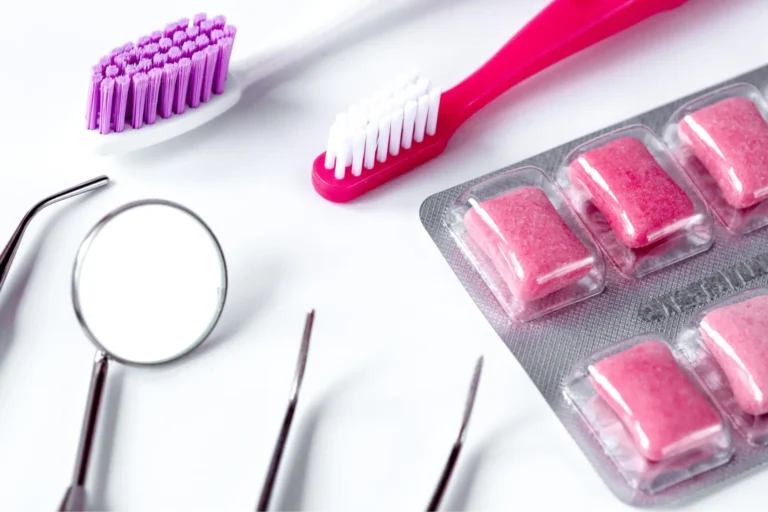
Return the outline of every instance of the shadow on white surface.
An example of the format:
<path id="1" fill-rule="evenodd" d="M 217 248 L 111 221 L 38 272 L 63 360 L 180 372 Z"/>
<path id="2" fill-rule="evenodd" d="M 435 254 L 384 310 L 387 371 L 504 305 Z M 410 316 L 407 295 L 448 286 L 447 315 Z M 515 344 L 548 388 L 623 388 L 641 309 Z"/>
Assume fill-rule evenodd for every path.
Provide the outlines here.
<path id="1" fill-rule="evenodd" d="M 13 342 L 18 312 L 24 298 L 25 292 L 34 273 L 40 252 L 47 240 L 49 234 L 53 231 L 63 215 L 82 201 L 86 201 L 89 195 L 71 199 L 61 206 L 54 206 L 47 219 L 33 220 L 32 224 L 44 223 L 36 235 L 27 232 L 23 237 L 16 256 L 11 266 L 4 285 L 0 290 L 0 371 Z M 24 246 L 29 246 L 31 241 L 31 246 L 25 249 Z M 19 219 L 23 218 L 21 213 Z"/>
<path id="2" fill-rule="evenodd" d="M 283 273 L 283 268 L 276 262 L 268 262 L 249 275 L 245 272 L 232 272 L 232 265 L 229 265 L 229 287 L 228 294 L 221 319 L 209 338 L 199 348 L 188 355 L 188 359 L 197 358 L 214 350 L 241 332 L 252 322 L 256 320 L 260 311 L 264 309 L 269 301 L 276 296 Z"/>
<path id="3" fill-rule="evenodd" d="M 0 368 L 2 367 L 5 357 L 13 342 L 15 332 L 16 320 L 19 307 L 24 298 L 25 291 L 32 276 L 39 253 L 47 234 L 50 230 L 52 223 L 48 223 L 35 242 L 34 246 L 29 249 L 24 256 L 24 261 L 15 263 L 19 268 L 11 268 L 6 284 L 0 292 L 4 296 L 0 304 Z"/>
<path id="4" fill-rule="evenodd" d="M 458 463 L 457 472 L 450 486 L 442 508 L 445 510 L 458 511 L 473 510 L 470 506 L 473 490 L 478 479 L 485 460 L 493 451 L 496 444 L 511 435 L 517 428 L 517 422 L 511 422 L 497 429 L 487 436 L 475 447 L 469 446 L 465 447 L 466 452 L 461 456 Z"/>
<path id="5" fill-rule="evenodd" d="M 288 443 L 294 445 L 291 458 L 283 463 L 277 482 L 283 482 L 279 493 L 273 501 L 274 510 L 288 511 L 313 510 L 305 502 L 305 494 L 308 487 L 308 476 L 312 458 L 313 448 L 317 435 L 318 429 L 327 410 L 331 408 L 334 402 L 360 378 L 365 375 L 365 370 L 361 368 L 332 385 L 319 399 L 315 400 L 301 418 L 301 422 L 293 427 Z M 301 399 L 297 406 L 301 408 Z M 308 366 L 312 364 L 309 360 Z"/>
<path id="6" fill-rule="evenodd" d="M 90 473 L 92 477 L 89 486 L 90 494 L 86 509 L 103 511 L 110 510 L 114 504 L 110 504 L 108 498 L 108 484 L 116 431 L 119 419 L 120 403 L 123 391 L 124 377 L 124 368 L 117 363 L 112 363 L 106 386 L 107 387 L 97 428 L 96 445 L 96 455 L 92 463 L 93 468 Z"/>

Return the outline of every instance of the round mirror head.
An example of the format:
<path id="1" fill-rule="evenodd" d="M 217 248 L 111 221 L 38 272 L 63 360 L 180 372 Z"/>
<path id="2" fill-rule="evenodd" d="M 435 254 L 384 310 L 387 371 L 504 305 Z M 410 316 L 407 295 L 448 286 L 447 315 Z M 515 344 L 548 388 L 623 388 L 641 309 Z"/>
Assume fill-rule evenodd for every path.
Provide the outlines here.
<path id="1" fill-rule="evenodd" d="M 202 343 L 214 328 L 222 312 L 227 292 L 227 271 L 223 252 L 213 233 L 197 215 L 180 205 L 163 200 L 147 200 L 127 204 L 110 213 L 93 227 L 80 246 L 73 271 L 72 292 L 75 312 L 84 330 L 94 344 L 114 359 L 129 364 L 153 364 L 167 362 L 181 357 Z"/>

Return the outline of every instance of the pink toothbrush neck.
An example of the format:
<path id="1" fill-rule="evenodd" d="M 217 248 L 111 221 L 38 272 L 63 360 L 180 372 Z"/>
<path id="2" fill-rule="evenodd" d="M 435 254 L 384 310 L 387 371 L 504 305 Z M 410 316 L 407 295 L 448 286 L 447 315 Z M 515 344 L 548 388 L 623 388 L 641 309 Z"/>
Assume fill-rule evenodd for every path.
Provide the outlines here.
<path id="1" fill-rule="evenodd" d="M 490 60 L 469 77 L 445 93 L 443 114 L 446 118 L 445 126 L 453 131 L 475 113 L 512 87 L 540 71 L 659 12 L 678 7 L 688 0 L 555 0 L 524 27 Z"/>

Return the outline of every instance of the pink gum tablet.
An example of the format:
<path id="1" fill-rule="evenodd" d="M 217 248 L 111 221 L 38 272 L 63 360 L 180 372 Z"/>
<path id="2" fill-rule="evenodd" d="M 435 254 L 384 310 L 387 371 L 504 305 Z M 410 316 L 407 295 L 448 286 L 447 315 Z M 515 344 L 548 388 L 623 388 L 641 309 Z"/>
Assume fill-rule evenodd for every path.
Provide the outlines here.
<path id="1" fill-rule="evenodd" d="M 746 413 L 752 415 L 760 415 L 768 413 L 768 359 L 768 296 L 758 296 L 742 302 L 716 309 L 705 315 L 701 322 L 699 330 L 706 345 L 715 358 L 725 374 L 738 405 Z"/>
<path id="2" fill-rule="evenodd" d="M 464 215 L 464 224 L 470 236 L 492 262 L 514 296 L 523 301 L 533 301 L 565 287 L 579 280 L 590 272 L 594 264 L 594 259 L 585 246 L 568 227 L 543 191 L 537 187 L 528 186 L 516 189 L 502 196 L 475 205 Z"/>
<path id="3" fill-rule="evenodd" d="M 731 97 L 685 116 L 678 126 L 679 137 L 687 145 L 716 181 L 726 201 L 736 209 L 743 209 L 755 205 L 768 195 L 768 125 L 756 106 L 748 97 Z"/>
<path id="4" fill-rule="evenodd" d="M 667 459 L 701 446 L 720 433 L 723 427 L 721 418 L 706 397 L 699 391 L 679 365 L 668 346 L 660 341 L 653 340 L 644 342 L 617 354 L 607 357 L 589 368 L 591 382 L 600 397 L 605 400 L 630 433 L 639 452 L 649 461 L 659 461 Z"/>
<path id="5" fill-rule="evenodd" d="M 658 241 L 680 228 L 694 212 L 694 205 L 688 196 L 672 179 L 651 154 L 643 143 L 635 137 L 621 137 L 595 149 L 586 152 L 571 163 L 569 174 L 571 181 L 586 193 L 594 204 L 606 218 L 618 240 L 630 248 L 639 248 Z"/>

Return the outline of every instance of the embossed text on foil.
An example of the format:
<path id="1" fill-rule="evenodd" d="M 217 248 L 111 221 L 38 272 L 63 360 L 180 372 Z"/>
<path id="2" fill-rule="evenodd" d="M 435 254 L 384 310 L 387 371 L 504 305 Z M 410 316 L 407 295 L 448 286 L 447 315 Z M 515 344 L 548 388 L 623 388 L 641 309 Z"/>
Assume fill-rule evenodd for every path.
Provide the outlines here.
<path id="1" fill-rule="evenodd" d="M 754 257 L 682 287 L 657 297 L 642 306 L 639 311 L 641 319 L 649 322 L 667 319 L 676 314 L 688 313 L 730 292 L 738 290 L 747 286 L 754 280 L 762 276 L 768 275 L 768 253 L 762 253 Z"/>

